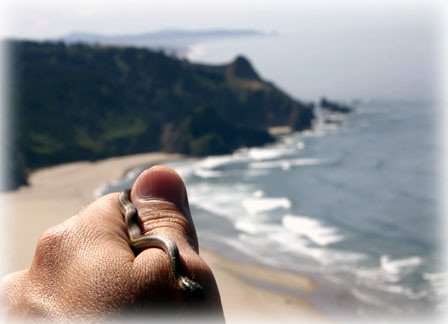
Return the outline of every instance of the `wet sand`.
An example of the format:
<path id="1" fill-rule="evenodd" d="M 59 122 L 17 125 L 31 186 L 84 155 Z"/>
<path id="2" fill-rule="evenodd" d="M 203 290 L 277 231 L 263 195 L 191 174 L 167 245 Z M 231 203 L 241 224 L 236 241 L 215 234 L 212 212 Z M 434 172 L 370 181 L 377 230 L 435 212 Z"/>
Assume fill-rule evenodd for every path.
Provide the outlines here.
<path id="1" fill-rule="evenodd" d="M 95 162 L 76 162 L 38 170 L 30 175 L 30 186 L 22 187 L 15 191 L 0 195 L 0 199 L 3 215 L 12 215 L 2 219 L 3 235 L 1 276 L 30 266 L 37 240 L 44 230 L 67 219 L 95 199 L 94 192 L 101 185 L 120 178 L 126 171 L 135 166 L 161 164 L 165 161 L 181 158 L 178 154 L 149 153 L 108 159 Z M 329 318 L 316 308 L 306 297 L 321 289 L 312 278 L 270 268 L 228 260 L 205 248 L 200 250 L 202 256 L 212 269 L 218 284 L 227 322 L 232 323 L 256 321 L 263 322 L 281 321 L 286 322 L 330 322 Z M 289 292 L 296 292 L 303 298 Z"/>

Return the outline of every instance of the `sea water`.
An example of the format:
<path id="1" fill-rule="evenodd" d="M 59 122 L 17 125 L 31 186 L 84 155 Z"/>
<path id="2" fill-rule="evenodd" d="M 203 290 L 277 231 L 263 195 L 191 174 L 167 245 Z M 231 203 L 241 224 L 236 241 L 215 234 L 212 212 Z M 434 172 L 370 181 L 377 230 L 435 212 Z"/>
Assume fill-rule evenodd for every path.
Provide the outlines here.
<path id="1" fill-rule="evenodd" d="M 437 110 L 434 104 L 422 102 L 372 102 L 339 119 L 339 124 L 319 122 L 312 131 L 281 136 L 276 143 L 262 147 L 241 149 L 229 155 L 184 159 L 166 164 L 179 172 L 186 184 L 191 208 L 201 245 L 236 260 L 256 263 L 297 272 L 310 274 L 343 289 L 360 301 L 355 311 L 367 313 L 379 310 L 398 315 L 434 312 L 444 309 L 443 298 L 446 294 L 447 274 L 443 272 L 442 249 L 444 242 L 441 231 L 440 194 L 438 190 L 437 119 Z M 146 166 L 127 172 L 125 179 L 100 187 L 99 194 L 116 191 L 130 186 L 136 177 Z"/>
<path id="2" fill-rule="evenodd" d="M 312 131 L 279 136 L 276 143 L 261 147 L 240 149 L 232 154 L 202 158 L 187 158 L 166 164 L 178 171 L 185 181 L 200 245 L 235 260 L 255 263 L 310 275 L 323 285 L 324 291 L 305 295 L 314 300 L 320 308 L 334 315 L 367 316 L 382 314 L 401 317 L 446 311 L 448 275 L 444 269 L 444 245 L 440 185 L 439 125 L 440 109 L 435 101 L 421 100 L 409 92 L 409 98 L 373 99 L 358 106 L 354 112 L 344 116 L 324 115 L 317 111 L 318 119 Z M 352 83 L 330 88 L 322 81 L 325 75 L 318 61 L 310 71 L 305 64 L 298 70 L 288 55 L 298 55 L 303 52 L 289 40 L 279 39 L 278 43 L 287 41 L 290 47 L 276 46 L 276 56 L 265 50 L 273 47 L 276 39 L 248 41 L 239 40 L 229 44 L 219 43 L 194 48 L 189 58 L 210 62 L 224 61 L 241 52 L 256 59 L 256 68 L 263 75 L 271 76 L 278 85 L 286 87 L 292 95 L 300 98 L 309 85 L 308 97 L 315 100 L 319 86 L 325 85 L 343 97 L 355 97 L 367 89 L 369 84 L 364 80 L 364 89 L 351 87 Z M 139 173 L 148 166 L 128 171 L 124 178 L 98 188 L 97 195 L 129 188 Z M 386 87 L 395 93 L 407 94 L 408 83 L 398 91 L 391 83 L 382 83 L 381 78 L 372 86 L 380 94 L 387 94 Z M 421 71 L 423 65 L 417 63 L 419 76 L 429 84 L 430 72 Z M 403 78 L 411 80 L 416 70 L 402 68 Z M 423 63 L 430 59 L 421 55 L 411 61 Z M 410 39 L 406 39 L 406 46 L 400 46 L 407 51 Z M 387 64 L 382 67 L 391 72 Z M 414 51 L 408 55 L 420 55 Z"/>

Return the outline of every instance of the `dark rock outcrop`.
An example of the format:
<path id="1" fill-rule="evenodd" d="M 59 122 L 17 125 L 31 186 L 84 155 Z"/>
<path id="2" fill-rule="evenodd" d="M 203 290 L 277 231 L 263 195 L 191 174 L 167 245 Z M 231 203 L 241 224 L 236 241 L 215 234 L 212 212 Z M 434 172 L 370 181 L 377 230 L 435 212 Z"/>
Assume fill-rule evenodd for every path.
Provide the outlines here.
<path id="1" fill-rule="evenodd" d="M 332 101 L 330 101 L 323 97 L 320 101 L 320 107 L 324 109 L 332 112 L 343 113 L 348 113 L 353 111 L 353 107 L 352 107 L 345 105 Z"/>

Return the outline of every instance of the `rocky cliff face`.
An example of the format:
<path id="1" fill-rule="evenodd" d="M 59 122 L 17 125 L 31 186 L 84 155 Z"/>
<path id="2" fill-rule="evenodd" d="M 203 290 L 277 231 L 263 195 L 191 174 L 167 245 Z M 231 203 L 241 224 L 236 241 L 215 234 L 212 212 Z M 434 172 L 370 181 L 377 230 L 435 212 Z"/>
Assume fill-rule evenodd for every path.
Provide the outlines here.
<path id="1" fill-rule="evenodd" d="M 225 70 L 227 78 L 237 78 L 262 82 L 261 78 L 259 76 L 254 69 L 251 64 L 246 58 L 242 56 L 238 56 L 235 60 L 226 66 Z"/>

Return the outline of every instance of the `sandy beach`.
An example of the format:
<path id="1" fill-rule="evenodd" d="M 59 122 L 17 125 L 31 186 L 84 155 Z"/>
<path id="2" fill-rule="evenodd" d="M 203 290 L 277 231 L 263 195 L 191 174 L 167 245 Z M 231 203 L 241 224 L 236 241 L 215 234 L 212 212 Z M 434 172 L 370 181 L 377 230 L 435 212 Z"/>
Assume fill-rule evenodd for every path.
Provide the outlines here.
<path id="1" fill-rule="evenodd" d="M 42 232 L 49 227 L 63 221 L 94 200 L 94 191 L 101 185 L 119 178 L 130 168 L 142 165 L 162 164 L 166 161 L 180 158 L 179 154 L 149 153 L 116 158 L 112 158 L 96 162 L 76 162 L 38 170 L 30 175 L 30 186 L 22 187 L 18 190 L 0 195 L 3 211 L 12 217 L 3 217 L 4 241 L 2 253 L 3 257 L 1 272 L 1 276 L 29 267 L 32 260 L 36 243 Z M 329 318 L 315 307 L 307 298 L 321 288 L 312 278 L 295 274 L 250 264 L 241 263 L 226 259 L 201 246 L 201 254 L 212 269 L 218 283 L 227 323 L 255 321 L 268 322 L 274 321 L 295 322 L 330 322 Z M 294 294 L 278 292 L 282 290 L 292 291 L 303 297 L 298 297 Z M 269 289 L 265 286 L 278 287 L 278 289 Z"/>

